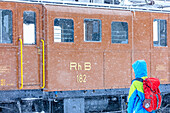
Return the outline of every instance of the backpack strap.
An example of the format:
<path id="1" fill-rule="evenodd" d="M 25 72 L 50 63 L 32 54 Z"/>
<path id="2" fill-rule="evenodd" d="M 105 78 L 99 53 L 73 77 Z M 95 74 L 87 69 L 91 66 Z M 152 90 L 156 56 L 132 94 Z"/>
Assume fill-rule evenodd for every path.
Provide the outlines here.
<path id="1" fill-rule="evenodd" d="M 137 95 L 138 99 L 136 103 L 136 107 L 139 101 L 140 100 L 141 100 L 138 94 Z"/>
<path id="2" fill-rule="evenodd" d="M 131 84 L 136 80 L 142 82 L 143 82 L 143 79 L 141 78 L 136 78 L 132 80 Z"/>
<path id="3" fill-rule="evenodd" d="M 131 85 L 134 81 L 138 80 L 137 81 L 143 82 L 143 79 L 141 78 L 136 78 L 132 80 Z M 138 101 L 137 99 L 136 106 L 139 101 L 140 100 L 143 102 L 140 98 L 138 94 L 137 93 Z"/>
<path id="4" fill-rule="evenodd" d="M 157 94 L 156 93 L 157 101 L 157 105 L 156 110 L 158 110 L 159 104 L 159 99 Z"/>

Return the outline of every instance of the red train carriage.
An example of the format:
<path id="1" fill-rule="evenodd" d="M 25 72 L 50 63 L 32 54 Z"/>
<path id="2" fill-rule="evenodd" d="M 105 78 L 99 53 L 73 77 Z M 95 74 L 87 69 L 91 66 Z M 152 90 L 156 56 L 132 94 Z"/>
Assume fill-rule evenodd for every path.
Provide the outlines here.
<path id="1" fill-rule="evenodd" d="M 169 101 L 167 101 L 170 97 L 168 88 L 170 83 L 169 73 L 169 57 L 170 53 L 169 46 L 170 42 L 169 38 L 169 11 L 152 6 L 153 8 L 133 6 L 128 6 L 97 4 L 88 4 L 72 2 L 55 2 L 43 1 L 39 2 L 33 1 L 0 1 L 0 81 L 0 87 L 1 103 L 0 112 L 9 112 L 13 109 L 20 113 L 23 112 L 62 112 L 66 113 L 75 112 L 96 112 L 101 111 L 105 112 L 114 111 L 119 111 L 124 112 L 126 108 L 128 89 L 133 78 L 134 77 L 131 66 L 133 62 L 139 59 L 143 59 L 147 62 L 148 76 L 160 78 L 161 84 L 161 89 L 164 98 L 162 107 L 167 107 Z"/>

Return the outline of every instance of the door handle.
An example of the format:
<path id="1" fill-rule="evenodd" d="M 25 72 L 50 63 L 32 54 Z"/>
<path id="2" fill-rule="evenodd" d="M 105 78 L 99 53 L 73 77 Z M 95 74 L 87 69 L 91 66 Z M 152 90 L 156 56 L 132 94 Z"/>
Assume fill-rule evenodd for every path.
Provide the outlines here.
<path id="1" fill-rule="evenodd" d="M 45 54 L 44 45 L 44 41 L 45 40 L 41 39 L 42 45 L 42 49 L 43 55 L 42 53 L 43 65 L 43 84 L 41 88 L 44 88 L 45 86 Z"/>
<path id="2" fill-rule="evenodd" d="M 23 42 L 22 44 L 22 40 L 23 39 L 19 38 L 20 44 L 20 59 L 21 63 L 20 61 L 21 71 L 20 69 L 21 73 L 21 86 L 18 88 L 21 89 L 23 88 L 23 54 L 22 50 L 23 52 L 22 48 Z"/>

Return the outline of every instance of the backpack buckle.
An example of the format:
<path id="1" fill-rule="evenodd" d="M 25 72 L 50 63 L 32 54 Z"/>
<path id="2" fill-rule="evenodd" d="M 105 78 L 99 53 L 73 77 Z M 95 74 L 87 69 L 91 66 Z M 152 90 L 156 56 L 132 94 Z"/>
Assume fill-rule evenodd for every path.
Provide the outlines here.
<path id="1" fill-rule="evenodd" d="M 143 107 L 145 108 L 149 108 L 151 104 L 151 99 L 145 99 L 143 103 Z"/>

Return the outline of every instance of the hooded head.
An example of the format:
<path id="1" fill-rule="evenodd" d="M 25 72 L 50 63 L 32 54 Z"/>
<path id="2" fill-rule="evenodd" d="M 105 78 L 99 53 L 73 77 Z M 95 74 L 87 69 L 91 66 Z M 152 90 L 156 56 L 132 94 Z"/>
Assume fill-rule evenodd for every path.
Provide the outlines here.
<path id="1" fill-rule="evenodd" d="M 135 78 L 140 78 L 148 76 L 147 75 L 147 65 L 145 61 L 143 60 L 137 60 L 132 66 L 135 73 Z"/>

